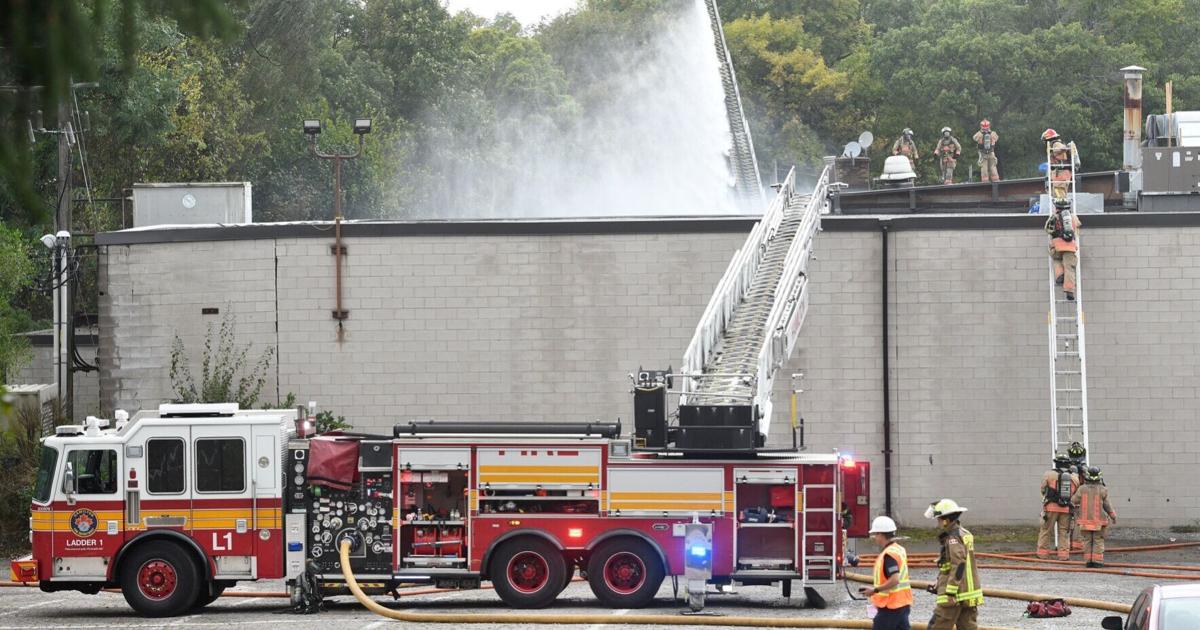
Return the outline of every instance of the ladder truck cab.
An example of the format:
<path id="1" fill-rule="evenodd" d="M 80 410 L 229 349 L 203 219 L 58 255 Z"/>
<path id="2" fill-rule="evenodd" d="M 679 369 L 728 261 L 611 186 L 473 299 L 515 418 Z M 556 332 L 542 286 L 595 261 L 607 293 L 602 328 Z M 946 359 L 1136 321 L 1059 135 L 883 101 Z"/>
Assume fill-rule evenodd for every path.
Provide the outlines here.
<path id="1" fill-rule="evenodd" d="M 549 606 L 578 571 L 603 605 L 617 608 L 642 607 L 651 602 L 665 578 L 684 579 L 693 608 L 703 606 L 704 583 L 782 584 L 786 596 L 796 582 L 817 602 L 816 588 L 841 578 L 848 536 L 865 534 L 868 488 L 865 464 L 837 454 L 767 454 L 693 458 L 678 452 L 634 450 L 616 424 L 407 423 L 396 426 L 391 437 L 332 434 L 306 438 L 302 411 L 246 411 L 223 405 L 162 406 L 111 427 L 98 418 L 45 439 L 31 517 L 33 556 L 12 561 L 13 578 L 51 591 L 120 588 L 131 606 L 148 616 L 178 615 L 211 602 L 227 587 L 240 580 L 285 579 L 296 604 L 347 593 L 340 547 L 349 542 L 348 568 L 369 594 L 385 594 L 406 583 L 473 588 L 490 579 L 504 603 L 521 608 Z"/>
<path id="2" fill-rule="evenodd" d="M 55 435 L 44 438 L 31 506 L 30 533 L 32 556 L 12 561 L 12 576 L 15 581 L 39 584 L 43 591 L 75 590 L 94 594 L 103 588 L 120 588 L 131 607 L 148 616 L 174 615 L 210 603 L 236 581 L 283 577 L 282 460 L 288 439 L 294 432 L 298 410 L 240 410 L 236 404 L 161 405 L 156 411 L 142 411 L 130 419 L 124 411 L 115 412 L 115 422 L 90 416 L 84 425 L 59 426 Z"/>

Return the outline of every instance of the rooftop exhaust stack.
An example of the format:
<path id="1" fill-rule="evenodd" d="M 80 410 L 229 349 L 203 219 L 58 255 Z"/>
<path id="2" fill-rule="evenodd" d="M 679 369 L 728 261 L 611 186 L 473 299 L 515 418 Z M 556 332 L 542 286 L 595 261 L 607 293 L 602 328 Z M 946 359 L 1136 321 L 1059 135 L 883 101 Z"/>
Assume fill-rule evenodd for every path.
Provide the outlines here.
<path id="1" fill-rule="evenodd" d="M 1123 152 L 1123 171 L 1135 171 L 1141 169 L 1141 155 L 1140 146 L 1142 135 L 1142 93 L 1144 68 L 1134 65 L 1122 68 L 1124 88 L 1124 129 Z"/>

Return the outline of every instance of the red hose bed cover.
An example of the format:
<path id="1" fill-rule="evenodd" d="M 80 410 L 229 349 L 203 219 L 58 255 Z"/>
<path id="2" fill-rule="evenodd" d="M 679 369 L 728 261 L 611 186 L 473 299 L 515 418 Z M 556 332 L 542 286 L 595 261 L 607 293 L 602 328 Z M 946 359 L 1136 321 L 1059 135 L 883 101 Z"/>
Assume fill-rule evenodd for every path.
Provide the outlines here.
<path id="1" fill-rule="evenodd" d="M 348 490 L 357 478 L 359 444 L 357 440 L 337 439 L 318 437 L 310 440 L 308 478 L 310 484 L 341 490 Z"/>

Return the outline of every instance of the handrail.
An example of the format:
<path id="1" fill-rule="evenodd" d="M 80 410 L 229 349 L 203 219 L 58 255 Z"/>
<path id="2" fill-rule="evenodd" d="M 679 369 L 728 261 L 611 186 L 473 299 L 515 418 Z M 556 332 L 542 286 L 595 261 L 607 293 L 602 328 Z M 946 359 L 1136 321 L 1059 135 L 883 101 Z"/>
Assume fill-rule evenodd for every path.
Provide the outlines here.
<path id="1" fill-rule="evenodd" d="M 760 351 L 757 367 L 755 398 L 760 410 L 760 432 L 766 435 L 770 425 L 772 408 L 771 395 L 775 373 L 789 358 L 797 340 L 808 309 L 808 288 L 807 273 L 816 235 L 819 231 L 821 214 L 827 213 L 829 205 L 828 194 L 830 170 L 827 166 L 822 172 L 812 192 L 799 227 L 791 243 L 780 278 L 774 292 L 775 299 L 765 325 L 766 334 Z"/>
<path id="2" fill-rule="evenodd" d="M 684 356 L 681 371 L 692 374 L 700 374 L 712 358 L 718 343 L 732 317 L 734 309 L 743 301 L 765 252 L 767 243 L 775 236 L 795 186 L 795 169 L 793 168 L 780 186 L 779 192 L 760 221 L 756 222 L 742 247 L 734 255 L 701 317 Z M 681 404 L 687 404 L 687 393 L 694 391 L 696 387 L 692 379 L 686 379 L 681 386 L 685 396 L 681 399 Z"/>

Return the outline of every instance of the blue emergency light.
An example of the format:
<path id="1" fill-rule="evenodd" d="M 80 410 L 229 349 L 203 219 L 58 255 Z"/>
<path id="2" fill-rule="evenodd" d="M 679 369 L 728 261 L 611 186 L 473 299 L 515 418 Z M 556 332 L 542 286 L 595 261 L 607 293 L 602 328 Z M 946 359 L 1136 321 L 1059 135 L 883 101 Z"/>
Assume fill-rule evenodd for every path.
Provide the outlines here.
<path id="1" fill-rule="evenodd" d="M 692 546 L 690 549 L 691 555 L 698 557 L 703 557 L 707 555 L 708 551 L 706 547 L 702 546 Z"/>

